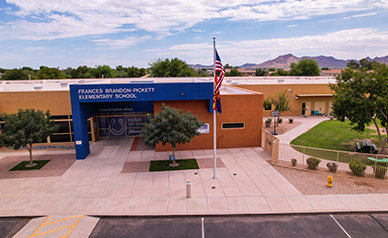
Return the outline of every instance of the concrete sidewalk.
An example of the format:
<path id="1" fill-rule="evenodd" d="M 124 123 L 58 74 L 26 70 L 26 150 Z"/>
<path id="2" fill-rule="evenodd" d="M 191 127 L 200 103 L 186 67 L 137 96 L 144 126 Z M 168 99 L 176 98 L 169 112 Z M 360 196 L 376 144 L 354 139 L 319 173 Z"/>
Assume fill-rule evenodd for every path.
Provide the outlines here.
<path id="1" fill-rule="evenodd" d="M 218 155 L 226 167 L 217 169 L 218 179 L 213 179 L 213 170 L 209 169 L 163 172 L 121 173 L 124 163 L 128 161 L 139 161 L 162 160 L 167 158 L 167 152 L 141 151 L 129 152 L 133 139 L 118 139 L 102 140 L 93 144 L 91 153 L 88 159 L 76 161 L 68 171 L 61 177 L 6 179 L 0 180 L 0 216 L 71 215 L 163 215 L 222 214 L 258 214 L 345 211 L 386 211 L 388 207 L 388 194 L 332 195 L 303 195 L 260 156 L 263 148 L 242 148 L 218 150 Z M 212 156 L 212 150 L 177 151 L 177 158 L 206 158 Z M 192 182 L 192 198 L 186 198 L 186 182 L 189 178 Z"/>
<path id="2" fill-rule="evenodd" d="M 116 138 L 118 139 L 101 140 L 91 145 L 91 154 L 84 160 L 77 160 L 64 175 L 56 177 L 5 179 L 0 180 L 0 216 L 44 216 L 53 215 L 58 217 L 81 215 L 196 215 L 217 214 L 283 214 L 329 212 L 388 211 L 388 194 L 366 194 L 350 195 L 346 194 L 330 195 L 303 195 L 267 162 L 268 155 L 261 147 L 253 148 L 220 149 L 216 151 L 226 167 L 217 169 L 217 179 L 213 179 L 213 169 L 207 169 L 161 172 L 121 173 L 123 167 L 126 162 L 159 160 L 167 160 L 168 152 L 140 151 L 130 151 L 134 138 Z M 279 137 L 284 144 L 326 118 L 318 117 L 301 118 L 303 124 Z M 177 159 L 199 158 L 212 158 L 213 150 L 197 150 L 176 152 Z M 192 198 L 186 198 L 186 180 L 192 180 Z M 60 154 L 55 151 L 36 151 L 35 154 Z M 74 153 L 74 151 L 63 151 L 60 153 Z M 0 154 L 1 159 L 6 154 Z"/>
<path id="3" fill-rule="evenodd" d="M 283 134 L 276 136 L 279 138 L 279 142 L 281 143 L 288 144 L 294 139 L 300 135 L 306 132 L 315 126 L 323 121 L 327 120 L 331 120 L 327 117 L 319 116 L 305 116 L 307 117 L 301 116 L 296 116 L 291 117 L 287 116 L 286 117 L 282 117 L 286 122 L 289 118 L 293 118 L 295 122 L 296 121 L 301 122 L 302 124 Z"/>

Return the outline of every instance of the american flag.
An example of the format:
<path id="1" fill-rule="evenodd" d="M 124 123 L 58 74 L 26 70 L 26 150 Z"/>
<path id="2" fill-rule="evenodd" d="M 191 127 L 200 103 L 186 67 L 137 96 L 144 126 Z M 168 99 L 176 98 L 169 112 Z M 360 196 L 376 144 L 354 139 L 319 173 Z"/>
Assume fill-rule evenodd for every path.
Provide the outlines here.
<path id="1" fill-rule="evenodd" d="M 216 49 L 215 50 L 215 66 L 214 64 L 215 70 L 215 83 L 213 99 L 213 110 L 214 110 L 219 113 L 222 113 L 221 107 L 220 94 L 220 88 L 222 84 L 222 82 L 225 76 L 225 72 L 220 58 Z M 217 76 L 217 72 L 220 74 L 218 78 Z"/>
<path id="2" fill-rule="evenodd" d="M 215 71 L 220 73 L 218 80 L 217 81 L 217 76 L 216 79 L 214 92 L 216 93 L 216 92 L 218 93 L 220 89 L 221 85 L 225 75 L 224 67 L 223 66 L 220 58 L 216 49 L 215 50 Z"/>

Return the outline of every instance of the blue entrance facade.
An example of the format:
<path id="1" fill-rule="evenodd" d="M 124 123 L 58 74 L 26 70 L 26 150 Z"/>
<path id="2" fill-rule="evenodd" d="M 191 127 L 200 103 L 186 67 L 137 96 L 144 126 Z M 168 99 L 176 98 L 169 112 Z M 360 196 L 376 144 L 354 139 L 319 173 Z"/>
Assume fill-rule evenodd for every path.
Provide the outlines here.
<path id="1" fill-rule="evenodd" d="M 119 136 L 132 136 L 138 134 L 142 126 L 147 121 L 143 114 L 153 112 L 153 101 L 160 101 L 204 100 L 208 100 L 208 112 L 213 113 L 212 105 L 213 87 L 213 82 L 193 82 L 191 83 L 183 82 L 181 83 L 134 83 L 112 84 L 76 84 L 70 85 L 70 92 L 73 122 L 76 153 L 77 159 L 85 159 L 90 152 L 88 136 L 88 130 L 87 119 L 95 115 L 99 115 L 99 118 L 104 118 L 105 113 L 105 119 L 98 120 L 98 129 L 100 135 Z"/>

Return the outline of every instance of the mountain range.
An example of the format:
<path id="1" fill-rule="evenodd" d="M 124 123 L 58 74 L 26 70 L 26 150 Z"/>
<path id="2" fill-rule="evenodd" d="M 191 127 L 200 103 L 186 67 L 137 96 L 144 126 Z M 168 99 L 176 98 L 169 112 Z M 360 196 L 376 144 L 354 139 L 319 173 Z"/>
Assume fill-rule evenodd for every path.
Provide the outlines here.
<path id="1" fill-rule="evenodd" d="M 237 67 L 242 68 L 289 68 L 291 63 L 298 63 L 302 59 L 312 59 L 316 61 L 320 68 L 324 67 L 333 68 L 344 68 L 351 59 L 345 60 L 335 58 L 331 56 L 315 56 L 313 57 L 309 56 L 297 57 L 291 54 L 288 54 L 279 56 L 272 60 L 269 60 L 259 64 L 251 63 L 246 63 Z M 369 61 L 376 61 L 376 62 L 388 64 L 388 55 L 384 57 L 377 57 L 373 58 L 367 57 L 365 58 Z M 208 68 L 214 67 L 211 64 L 210 66 L 197 64 L 189 66 L 195 69 Z M 352 59 L 358 62 L 358 60 Z"/>

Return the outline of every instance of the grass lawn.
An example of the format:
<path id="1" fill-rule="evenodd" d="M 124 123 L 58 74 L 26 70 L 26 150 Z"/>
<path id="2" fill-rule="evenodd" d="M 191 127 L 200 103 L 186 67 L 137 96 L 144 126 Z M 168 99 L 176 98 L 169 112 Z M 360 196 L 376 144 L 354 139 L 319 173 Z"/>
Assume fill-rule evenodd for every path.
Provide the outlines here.
<path id="1" fill-rule="evenodd" d="M 351 126 L 349 121 L 342 122 L 335 120 L 330 121 L 324 121 L 292 141 L 291 140 L 291 145 L 297 145 L 309 147 L 314 147 L 312 148 L 305 148 L 304 153 L 311 156 L 323 159 L 336 161 L 338 156 L 339 162 L 349 162 L 357 157 L 357 159 L 362 159 L 364 164 L 374 164 L 373 162 L 366 159 L 366 157 L 371 156 L 371 154 L 355 155 L 344 153 L 339 153 L 332 151 L 322 151 L 313 148 L 319 148 L 332 150 L 352 152 L 356 152 L 355 143 L 359 141 L 362 147 L 361 139 L 368 139 L 379 148 L 380 146 L 376 130 L 366 128 L 364 132 L 361 133 L 351 130 Z M 298 151 L 303 152 L 302 148 L 293 146 L 293 148 Z"/>
<path id="2" fill-rule="evenodd" d="M 341 122 L 337 120 L 332 120 L 328 121 L 324 121 L 319 124 L 305 133 L 301 135 L 295 139 L 290 143 L 293 145 L 297 145 L 320 148 L 335 150 L 350 151 L 356 151 L 355 144 L 358 140 L 362 147 L 361 140 L 364 139 L 368 139 L 379 148 L 381 147 L 378 137 L 377 132 L 374 130 L 366 128 L 364 132 L 360 133 L 353 130 L 351 130 L 351 126 L 348 120 Z"/>
<path id="3" fill-rule="evenodd" d="M 150 163 L 149 172 L 163 171 L 178 170 L 182 170 L 199 169 L 196 159 L 186 159 L 182 160 L 176 160 L 176 162 L 180 165 L 176 167 L 169 167 L 169 163 L 170 164 L 173 162 L 169 160 L 157 161 L 151 161 Z"/>
<path id="4" fill-rule="evenodd" d="M 24 166 L 30 163 L 30 161 L 24 161 L 20 163 L 8 171 L 12 171 L 29 170 L 38 170 L 40 169 L 50 161 L 51 160 L 33 160 L 33 163 L 35 163 L 38 165 L 31 167 Z"/>

